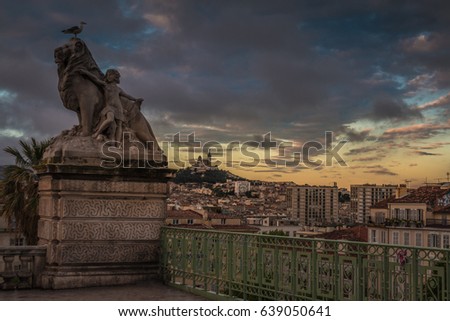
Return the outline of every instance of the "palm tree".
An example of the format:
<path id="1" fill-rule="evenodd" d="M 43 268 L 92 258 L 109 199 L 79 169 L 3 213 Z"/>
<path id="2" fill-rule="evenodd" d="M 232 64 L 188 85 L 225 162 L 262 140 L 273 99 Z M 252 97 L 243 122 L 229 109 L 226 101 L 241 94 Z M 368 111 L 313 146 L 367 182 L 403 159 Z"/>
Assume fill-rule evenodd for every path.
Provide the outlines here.
<path id="1" fill-rule="evenodd" d="M 3 149 L 7 153 L 15 157 L 15 165 L 6 166 L 4 170 L 4 179 L 0 182 L 1 186 L 1 198 L 3 199 L 4 205 L 0 213 L 1 216 L 5 216 L 7 220 L 11 221 L 15 220 L 18 231 L 23 234 L 28 244 L 33 245 L 37 244 L 38 200 L 38 177 L 33 167 L 41 163 L 45 149 L 50 145 L 51 140 L 45 140 L 38 143 L 33 137 L 30 143 L 22 140 L 19 141 L 21 148 L 20 152 L 17 148 L 9 146 Z"/>

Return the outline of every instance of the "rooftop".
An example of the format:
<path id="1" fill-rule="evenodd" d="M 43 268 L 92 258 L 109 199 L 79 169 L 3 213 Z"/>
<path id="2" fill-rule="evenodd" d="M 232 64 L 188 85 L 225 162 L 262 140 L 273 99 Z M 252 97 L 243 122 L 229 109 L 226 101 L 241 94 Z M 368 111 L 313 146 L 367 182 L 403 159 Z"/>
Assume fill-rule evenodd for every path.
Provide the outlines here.
<path id="1" fill-rule="evenodd" d="M 402 197 L 395 199 L 389 203 L 425 203 L 430 206 L 434 207 L 437 200 L 442 197 L 448 193 L 450 193 L 450 189 L 442 189 L 441 186 L 423 186 Z"/>
<path id="2" fill-rule="evenodd" d="M 167 218 L 178 218 L 199 219 L 203 219 L 203 215 L 200 214 L 200 213 L 190 210 L 171 210 L 167 211 Z"/>
<path id="3" fill-rule="evenodd" d="M 380 201 L 374 204 L 371 208 L 378 209 L 387 209 L 388 207 L 388 203 L 391 203 L 396 199 L 395 196 L 392 196 L 388 198 Z"/>
<path id="4" fill-rule="evenodd" d="M 349 241 L 368 242 L 368 231 L 367 227 L 363 226 L 354 226 L 354 227 L 338 230 L 333 231 L 317 235 L 313 237 L 328 239 L 331 240 L 345 240 Z"/>

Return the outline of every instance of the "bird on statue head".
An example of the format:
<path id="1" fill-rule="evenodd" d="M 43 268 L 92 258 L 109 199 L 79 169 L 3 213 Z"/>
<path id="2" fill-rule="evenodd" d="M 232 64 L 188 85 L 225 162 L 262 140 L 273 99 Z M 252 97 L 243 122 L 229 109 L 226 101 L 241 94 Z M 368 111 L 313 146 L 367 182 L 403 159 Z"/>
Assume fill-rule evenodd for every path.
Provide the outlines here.
<path id="1" fill-rule="evenodd" d="M 80 26 L 74 26 L 70 28 L 61 31 L 66 34 L 73 34 L 75 37 L 76 39 L 77 35 L 77 34 L 81 33 L 83 29 L 83 27 L 86 23 L 82 21 L 80 22 Z"/>

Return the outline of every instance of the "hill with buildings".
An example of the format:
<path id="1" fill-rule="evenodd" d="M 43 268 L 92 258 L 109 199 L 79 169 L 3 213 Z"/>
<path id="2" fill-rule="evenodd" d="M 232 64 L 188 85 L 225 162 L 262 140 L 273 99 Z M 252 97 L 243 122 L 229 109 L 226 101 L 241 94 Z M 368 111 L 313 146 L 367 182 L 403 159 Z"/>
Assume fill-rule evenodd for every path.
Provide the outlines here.
<path id="1" fill-rule="evenodd" d="M 213 184 L 218 183 L 224 183 L 228 180 L 233 180 L 231 181 L 240 180 L 246 180 L 233 174 L 228 171 L 222 170 L 216 168 L 212 170 L 199 171 L 191 167 L 192 168 L 183 169 L 179 170 L 176 174 L 173 182 L 178 184 L 181 183 L 209 183 Z"/>

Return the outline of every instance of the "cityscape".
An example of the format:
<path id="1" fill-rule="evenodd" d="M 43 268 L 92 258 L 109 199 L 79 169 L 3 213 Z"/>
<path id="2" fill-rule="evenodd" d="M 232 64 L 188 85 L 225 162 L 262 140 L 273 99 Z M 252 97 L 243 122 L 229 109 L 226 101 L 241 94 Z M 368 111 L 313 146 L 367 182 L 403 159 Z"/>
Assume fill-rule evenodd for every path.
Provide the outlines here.
<path id="1" fill-rule="evenodd" d="M 64 292 L 68 300 L 102 299 L 93 293 L 71 298 L 72 289 L 86 290 L 137 285 L 140 289 L 149 282 L 167 297 L 153 293 L 152 300 L 339 301 L 449 301 L 450 295 L 450 65 L 449 4 L 437 0 L 434 7 L 417 0 L 403 3 L 343 1 L 340 5 L 329 2 L 288 1 L 282 4 L 271 1 L 230 1 L 220 3 L 174 0 L 74 2 L 47 1 L 24 8 L 12 1 L 0 1 L 4 9 L 0 71 L 0 300 L 49 300 Z M 146 300 L 128 288 L 133 294 L 128 300 Z M 123 300 L 113 290 L 109 300 Z"/>

